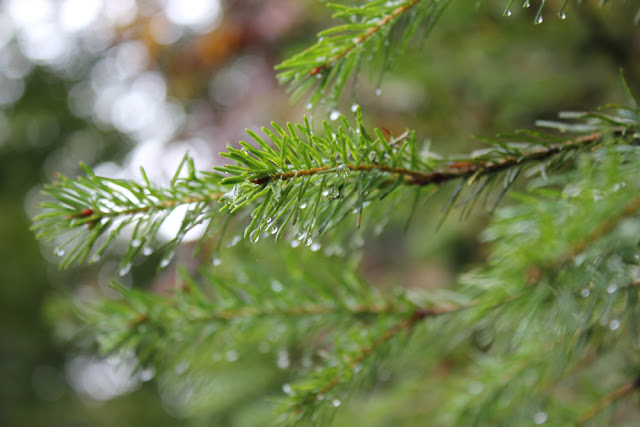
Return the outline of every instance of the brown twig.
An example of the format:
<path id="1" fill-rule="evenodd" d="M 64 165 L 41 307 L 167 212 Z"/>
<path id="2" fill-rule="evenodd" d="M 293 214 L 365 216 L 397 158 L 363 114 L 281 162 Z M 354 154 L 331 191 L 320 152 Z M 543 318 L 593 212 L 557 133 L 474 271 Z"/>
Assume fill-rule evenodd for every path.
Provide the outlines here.
<path id="1" fill-rule="evenodd" d="M 576 423 L 576 425 L 581 425 L 585 423 L 605 408 L 620 399 L 632 393 L 640 387 L 640 378 L 637 378 L 632 381 L 623 385 L 600 400 L 594 407 L 582 414 Z"/>
<path id="2" fill-rule="evenodd" d="M 387 165 L 371 164 L 361 165 L 345 164 L 352 171 L 368 172 L 375 169 L 384 172 L 397 175 L 402 175 L 406 178 L 405 184 L 410 185 L 425 186 L 433 184 L 439 184 L 460 178 L 502 171 L 516 166 L 535 161 L 543 161 L 563 151 L 573 150 L 596 143 L 602 139 L 604 133 L 596 132 L 531 151 L 518 157 L 510 156 L 494 161 L 480 162 L 455 162 L 450 164 L 445 168 L 427 172 L 408 169 L 401 167 L 392 167 Z M 280 180 L 284 181 L 299 177 L 312 176 L 334 168 L 330 166 L 325 166 L 310 169 L 282 172 L 251 180 L 252 183 L 260 185 L 271 181 Z"/>

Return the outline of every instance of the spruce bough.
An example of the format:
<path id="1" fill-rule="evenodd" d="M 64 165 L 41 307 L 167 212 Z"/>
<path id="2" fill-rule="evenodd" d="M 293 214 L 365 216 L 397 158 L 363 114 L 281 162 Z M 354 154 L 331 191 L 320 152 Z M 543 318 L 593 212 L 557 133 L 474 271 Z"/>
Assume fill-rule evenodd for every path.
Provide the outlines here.
<path id="1" fill-rule="evenodd" d="M 433 422 L 442 425 L 568 425 L 605 422 L 610 406 L 634 393 L 638 386 L 638 286 L 640 282 L 639 219 L 640 195 L 640 104 L 628 87 L 630 106 L 612 106 L 589 113 L 565 113 L 558 122 L 539 121 L 547 131 L 523 131 L 491 139 L 486 150 L 466 156 L 447 159 L 422 147 L 411 129 L 399 135 L 365 126 L 359 106 L 348 115 L 331 114 L 332 120 L 319 123 L 309 118 L 298 124 L 272 124 L 222 155 L 233 162 L 214 171 L 196 172 L 193 161 L 186 155 L 168 187 L 159 187 L 148 180 L 143 169 L 140 181 L 104 179 L 85 166 L 86 175 L 76 179 L 61 177 L 43 190 L 51 197 L 33 223 L 38 237 L 53 242 L 64 268 L 83 262 L 97 262 L 117 239 L 128 236 L 120 273 L 126 274 L 137 257 L 161 251 L 160 269 L 168 265 L 185 234 L 197 225 L 208 224 L 201 242 L 213 241 L 213 267 L 204 267 L 196 274 L 181 270 L 178 287 L 168 295 L 113 284 L 124 297 L 77 308 L 80 315 L 102 352 L 133 356 L 141 369 L 154 369 L 179 404 L 187 408 L 205 404 L 208 384 L 221 372 L 234 363 L 247 369 L 258 369 L 267 354 L 274 354 L 279 368 L 295 366 L 295 373 L 254 383 L 263 394 L 275 395 L 271 384 L 283 383 L 274 419 L 285 425 L 327 425 L 357 391 L 377 386 L 385 372 L 435 374 L 462 350 L 478 354 L 435 381 L 404 378 L 396 388 L 407 387 L 425 406 Z M 458 210 L 462 218 L 471 214 L 478 200 L 492 211 L 520 175 L 527 180 L 527 191 L 510 193 L 514 203 L 496 210 L 482 237 L 490 247 L 486 263 L 460 276 L 445 292 L 383 291 L 369 284 L 357 272 L 358 250 L 365 230 L 379 231 L 396 207 L 409 204 L 412 213 L 439 191 L 451 194 L 442 211 Z M 332 109 L 352 76 L 358 74 L 369 54 L 383 54 L 382 72 L 391 66 L 418 30 L 428 35 L 450 2 L 442 0 L 409 0 L 400 2 L 372 1 L 351 6 L 328 4 L 346 23 L 320 33 L 317 44 L 278 65 L 280 80 L 291 88 L 294 100 L 309 94 L 311 105 L 324 103 Z M 157 248 L 157 232 L 169 214 L 181 206 L 187 211 L 174 239 Z M 616 371 L 606 383 L 586 393 L 576 379 L 593 384 L 598 363 L 609 363 Z M 272 238 L 267 249 L 247 243 Z"/>

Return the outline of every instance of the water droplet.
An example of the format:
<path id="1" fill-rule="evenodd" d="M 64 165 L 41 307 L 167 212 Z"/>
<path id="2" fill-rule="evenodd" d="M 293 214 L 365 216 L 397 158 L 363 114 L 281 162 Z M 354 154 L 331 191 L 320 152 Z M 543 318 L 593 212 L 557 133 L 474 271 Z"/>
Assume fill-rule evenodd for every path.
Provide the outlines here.
<path id="1" fill-rule="evenodd" d="M 273 223 L 268 231 L 272 235 L 277 233 L 278 229 L 278 228 L 277 224 Z"/>
<path id="2" fill-rule="evenodd" d="M 537 412 L 534 416 L 534 423 L 538 425 L 543 424 L 547 421 L 548 417 L 547 413 L 545 412 L 539 411 L 541 412 Z"/>
<path id="3" fill-rule="evenodd" d="M 278 368 L 282 369 L 286 369 L 290 366 L 289 355 L 288 351 L 286 350 L 280 350 L 278 354 L 277 364 Z"/>
<path id="4" fill-rule="evenodd" d="M 275 216 L 272 216 L 268 218 L 267 217 L 266 222 L 267 224 L 271 224 L 275 219 Z"/>
<path id="5" fill-rule="evenodd" d="M 99 254 L 95 254 L 91 257 L 90 262 L 91 263 L 97 263 L 100 259 L 101 258 Z"/>
<path id="6" fill-rule="evenodd" d="M 474 381 L 469 384 L 468 390 L 469 388 L 469 393 L 473 395 L 478 395 L 482 392 L 484 388 L 483 384 L 477 381 Z"/>
<path id="7" fill-rule="evenodd" d="M 305 247 L 306 245 L 307 247 L 312 245 L 313 244 L 313 240 L 310 236 L 304 243 Z"/>
<path id="8" fill-rule="evenodd" d="M 233 362 L 237 360 L 238 358 L 238 353 L 234 350 L 228 350 L 225 355 L 225 359 L 229 362 Z"/>
<path id="9" fill-rule="evenodd" d="M 283 392 L 287 394 L 291 394 L 292 390 L 291 386 L 288 384 L 284 384 L 282 387 Z"/>
<path id="10" fill-rule="evenodd" d="M 585 298 L 589 297 L 591 292 L 589 288 L 585 288 L 580 291 L 580 295 L 584 298 Z"/>
<path id="11" fill-rule="evenodd" d="M 537 24 L 541 24 L 543 22 L 543 18 L 544 17 L 540 16 L 537 21 Z"/>
<path id="12" fill-rule="evenodd" d="M 221 265 L 222 261 L 220 257 L 218 256 L 214 256 L 212 259 L 212 264 L 213 266 L 217 266 Z"/>
<path id="13" fill-rule="evenodd" d="M 180 375 L 184 374 L 187 370 L 189 368 L 190 364 L 188 361 L 182 361 L 175 366 L 174 370 L 176 374 Z"/>
<path id="14" fill-rule="evenodd" d="M 370 161 L 370 162 L 375 163 L 379 162 L 378 161 L 378 156 L 376 152 L 374 151 L 373 151 L 369 153 L 368 157 Z"/>
<path id="15" fill-rule="evenodd" d="M 237 245 L 242 238 L 240 235 L 236 235 L 227 243 L 226 247 L 229 248 L 234 246 Z"/>
<path id="16" fill-rule="evenodd" d="M 160 268 L 164 268 L 168 266 L 171 260 L 170 258 L 165 258 L 159 263 Z"/>
<path id="17" fill-rule="evenodd" d="M 259 241 L 260 237 L 260 230 L 256 229 L 250 233 L 250 240 L 255 243 Z"/>
<path id="18" fill-rule="evenodd" d="M 305 107 L 307 110 L 311 110 L 313 106 L 314 105 L 310 102 L 306 104 Z"/>
<path id="19" fill-rule="evenodd" d="M 142 243 L 140 239 L 135 239 L 131 242 L 131 246 L 135 248 L 139 247 L 141 244 Z"/>
<path id="20" fill-rule="evenodd" d="M 358 108 L 359 107 L 357 103 L 353 103 L 355 104 L 352 104 L 351 109 L 352 112 L 356 112 Z"/>
<path id="21" fill-rule="evenodd" d="M 226 204 L 231 204 L 235 201 L 239 194 L 240 190 L 238 186 L 236 184 L 230 191 L 226 193 L 221 196 L 218 202 L 222 202 Z"/>
<path id="22" fill-rule="evenodd" d="M 147 246 L 143 248 L 143 252 L 142 250 L 144 256 L 150 256 L 153 252 L 153 248 L 149 246 Z"/>
<path id="23" fill-rule="evenodd" d="M 607 293 L 611 294 L 615 293 L 618 289 L 618 286 L 614 283 L 612 283 L 608 285 L 606 289 Z"/>
<path id="24" fill-rule="evenodd" d="M 307 203 L 306 202 L 302 202 L 299 206 L 300 209 L 305 209 L 307 207 Z"/>
<path id="25" fill-rule="evenodd" d="M 336 170 L 337 174 L 343 179 L 347 178 L 350 175 L 351 171 L 351 170 L 348 165 L 344 164 L 342 164 L 338 166 Z"/>
<path id="26" fill-rule="evenodd" d="M 512 16 L 512 11 L 509 9 L 507 9 L 504 14 L 504 16 Z"/>
<path id="27" fill-rule="evenodd" d="M 316 252 L 314 251 L 318 251 L 321 247 L 321 244 L 317 242 L 313 243 L 312 243 L 310 247 L 310 250 Z"/>
<path id="28" fill-rule="evenodd" d="M 316 396 L 317 400 L 322 401 L 324 398 L 325 397 L 323 393 L 318 393 Z"/>
<path id="29" fill-rule="evenodd" d="M 375 91 L 375 95 L 378 96 L 380 96 L 382 92 L 381 88 L 377 88 Z"/>
<path id="30" fill-rule="evenodd" d="M 613 331 L 617 330 L 620 327 L 621 323 L 619 320 L 615 319 L 609 323 L 609 328 Z"/>
<path id="31" fill-rule="evenodd" d="M 132 264 L 130 263 L 128 263 L 119 270 L 119 276 L 125 276 L 130 270 L 132 266 Z"/>
<path id="32" fill-rule="evenodd" d="M 523 5 L 524 8 L 529 8 L 530 6 L 530 0 L 526 0 L 524 4 Z"/>
<path id="33" fill-rule="evenodd" d="M 557 15 L 559 16 L 561 20 L 565 20 L 567 16 L 566 13 L 562 12 Z"/>
<path id="34" fill-rule="evenodd" d="M 290 244 L 291 246 L 291 247 L 295 248 L 301 245 L 301 241 L 297 239 L 293 239 Z"/>
<path id="35" fill-rule="evenodd" d="M 271 283 L 271 289 L 275 292 L 277 293 L 282 291 L 284 288 L 283 284 L 280 282 L 276 280 L 273 280 Z"/>
<path id="36" fill-rule="evenodd" d="M 329 116 L 330 119 L 333 120 L 337 120 L 339 118 L 340 114 L 341 113 L 337 110 L 336 109 L 332 110 Z"/>
<path id="37" fill-rule="evenodd" d="M 64 249 L 60 248 L 56 248 L 54 251 L 55 255 L 61 257 L 65 255 L 65 253 Z"/>
<path id="38" fill-rule="evenodd" d="M 341 401 L 337 399 L 336 399 L 332 401 L 332 405 L 335 407 L 339 407 L 341 405 Z"/>
<path id="39" fill-rule="evenodd" d="M 333 199 L 339 197 L 340 193 L 340 190 L 336 187 L 335 186 L 324 190 L 322 194 L 324 196 L 328 198 L 329 199 Z"/>
<path id="40" fill-rule="evenodd" d="M 155 375 L 156 371 L 152 368 L 148 368 L 141 371 L 140 370 L 139 376 L 140 380 L 144 382 L 151 380 Z"/>

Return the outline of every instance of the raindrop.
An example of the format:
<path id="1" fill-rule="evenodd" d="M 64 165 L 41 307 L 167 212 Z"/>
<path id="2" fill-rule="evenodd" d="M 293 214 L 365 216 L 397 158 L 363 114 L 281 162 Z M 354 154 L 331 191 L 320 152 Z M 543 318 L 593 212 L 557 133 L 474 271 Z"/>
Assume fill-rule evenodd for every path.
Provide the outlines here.
<path id="1" fill-rule="evenodd" d="M 291 394 L 292 390 L 291 386 L 288 384 L 284 384 L 282 387 L 283 392 L 287 394 Z"/>
<path id="2" fill-rule="evenodd" d="M 344 164 L 342 164 L 338 166 L 336 170 L 337 174 L 343 179 L 347 178 L 350 175 L 351 171 L 351 170 L 348 165 Z"/>
<path id="3" fill-rule="evenodd" d="M 544 17 L 540 16 L 537 21 L 537 24 L 541 24 L 543 22 L 543 18 Z"/>
<path id="4" fill-rule="evenodd" d="M 300 209 L 305 209 L 307 207 L 307 203 L 306 202 L 302 202 L 299 206 Z"/>
<path id="5" fill-rule="evenodd" d="M 580 295 L 584 298 L 585 298 L 589 297 L 591 292 L 589 288 L 585 288 L 580 291 Z"/>
<path id="6" fill-rule="evenodd" d="M 120 269 L 119 273 L 118 273 L 121 277 L 126 275 L 130 270 L 133 264 L 129 263 Z"/>
<path id="7" fill-rule="evenodd" d="M 230 350 L 226 352 L 225 357 L 228 362 L 233 362 L 237 360 L 238 358 L 238 353 L 234 350 Z"/>
<path id="8" fill-rule="evenodd" d="M 286 350 L 280 350 L 278 354 L 277 366 L 281 369 L 286 369 L 290 366 L 289 355 L 288 351 Z"/>
<path id="9" fill-rule="evenodd" d="M 317 242 L 311 244 L 310 249 L 315 252 L 319 250 L 321 248 L 321 244 Z"/>
<path id="10" fill-rule="evenodd" d="M 223 202 L 227 204 L 231 204 L 235 201 L 239 194 L 240 190 L 238 186 L 236 185 L 228 192 L 224 194 L 220 197 L 219 202 Z"/>
<path id="11" fill-rule="evenodd" d="M 212 264 L 213 266 L 217 266 L 221 265 L 222 261 L 220 257 L 218 256 L 214 256 L 212 259 Z"/>
<path id="12" fill-rule="evenodd" d="M 615 319 L 609 323 L 609 328 L 613 331 L 617 330 L 620 326 L 621 324 L 619 320 Z"/>
<path id="13" fill-rule="evenodd" d="M 615 293 L 618 289 L 618 286 L 614 283 L 612 283 L 608 285 L 606 289 L 607 293 L 611 294 Z"/>
<path id="14" fill-rule="evenodd" d="M 380 96 L 382 92 L 381 88 L 377 88 L 375 91 L 376 96 Z"/>
<path id="15" fill-rule="evenodd" d="M 162 260 L 159 265 L 161 267 L 159 268 L 164 268 L 168 266 L 170 262 L 171 261 L 169 257 L 167 257 Z"/>
<path id="16" fill-rule="evenodd" d="M 283 284 L 280 282 L 276 280 L 273 280 L 271 283 L 271 289 L 275 292 L 277 293 L 282 291 L 284 288 Z"/>
<path id="17" fill-rule="evenodd" d="M 324 190 L 322 194 L 324 196 L 330 199 L 333 199 L 339 197 L 340 193 L 339 189 L 335 187 L 331 187 L 329 188 Z"/>
<path id="18" fill-rule="evenodd" d="M 548 417 L 547 413 L 540 411 L 541 412 L 537 412 L 534 416 L 534 423 L 538 425 L 543 424 L 547 421 Z"/>
<path id="19" fill-rule="evenodd" d="M 291 246 L 291 247 L 295 248 L 301 245 L 301 241 L 297 239 L 293 239 L 290 244 Z"/>
<path id="20" fill-rule="evenodd" d="M 141 371 L 140 370 L 139 376 L 140 380 L 144 382 L 151 380 L 155 375 L 156 371 L 152 368 L 148 368 Z"/>
<path id="21" fill-rule="evenodd" d="M 143 252 L 142 250 L 144 256 L 150 256 L 153 252 L 153 248 L 149 246 L 147 246 L 143 248 Z"/>
<path id="22" fill-rule="evenodd" d="M 509 9 L 507 9 L 504 14 L 504 16 L 512 16 L 512 11 Z"/>
<path id="23" fill-rule="evenodd" d="M 260 237 L 260 232 L 257 228 L 250 233 L 250 240 L 255 243 L 259 241 Z"/>
<path id="24" fill-rule="evenodd" d="M 339 407 L 341 405 L 341 401 L 337 399 L 336 399 L 332 401 L 332 405 L 335 407 Z"/>
<path id="25" fill-rule="evenodd" d="M 310 236 L 309 239 L 308 237 L 304 244 L 308 247 L 308 246 L 312 246 L 313 242 L 313 240 Z"/>
<path id="26" fill-rule="evenodd" d="M 139 247 L 141 244 L 142 243 L 140 239 L 135 239 L 131 242 L 131 246 L 135 248 Z"/>
<path id="27" fill-rule="evenodd" d="M 307 110 L 311 110 L 313 106 L 314 105 L 310 102 L 308 103 L 307 103 L 305 107 Z"/>
<path id="28" fill-rule="evenodd" d="M 269 230 L 269 233 L 272 234 L 276 234 L 278 230 L 278 228 L 277 224 L 274 223 Z"/>
<path id="29" fill-rule="evenodd" d="M 377 163 L 378 161 L 378 156 L 376 152 L 375 151 L 371 151 L 373 152 L 370 152 L 368 157 L 371 162 L 373 163 Z"/>
<path id="30" fill-rule="evenodd" d="M 95 254 L 91 257 L 90 262 L 91 263 L 97 263 L 100 259 L 101 258 L 99 254 Z"/>
<path id="31" fill-rule="evenodd" d="M 174 370 L 176 374 L 181 375 L 185 373 L 189 367 L 190 363 L 187 361 L 183 361 L 181 362 L 175 366 Z"/>
<path id="32" fill-rule="evenodd" d="M 241 237 L 240 235 L 236 235 L 227 243 L 226 247 L 229 248 L 234 246 L 238 244 L 241 239 Z"/>
<path id="33" fill-rule="evenodd" d="M 567 16 L 566 13 L 562 12 L 557 15 L 559 16 L 561 20 L 565 20 Z"/>
<path id="34" fill-rule="evenodd" d="M 64 249 L 60 248 L 56 248 L 54 251 L 54 252 L 57 256 L 61 257 L 65 255 L 65 253 Z"/>
<path id="35" fill-rule="evenodd" d="M 316 396 L 317 400 L 322 401 L 324 398 L 325 397 L 323 393 L 318 393 Z"/>
<path id="36" fill-rule="evenodd" d="M 268 218 L 267 217 L 266 222 L 267 224 L 271 224 L 275 219 L 275 216 L 272 216 Z"/>
<path id="37" fill-rule="evenodd" d="M 340 114 L 338 110 L 334 109 L 335 110 L 332 110 L 329 116 L 330 119 L 333 120 L 337 120 L 339 118 Z"/>
<path id="38" fill-rule="evenodd" d="M 352 112 L 356 112 L 356 111 L 358 108 L 359 107 L 358 104 L 354 103 L 353 105 L 352 103 L 351 110 Z"/>
<path id="39" fill-rule="evenodd" d="M 483 384 L 477 381 L 474 381 L 469 384 L 469 393 L 473 395 L 479 395 L 483 390 Z"/>
<path id="40" fill-rule="evenodd" d="M 526 0 L 524 4 L 523 5 L 524 8 L 529 8 L 530 6 L 530 0 Z"/>

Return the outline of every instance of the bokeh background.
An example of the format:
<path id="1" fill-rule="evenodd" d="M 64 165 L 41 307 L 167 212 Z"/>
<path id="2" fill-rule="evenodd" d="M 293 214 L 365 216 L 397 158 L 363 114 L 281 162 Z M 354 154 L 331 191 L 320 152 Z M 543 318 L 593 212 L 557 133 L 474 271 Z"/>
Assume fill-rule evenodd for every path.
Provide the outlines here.
<path id="1" fill-rule="evenodd" d="M 168 181 L 185 151 L 189 151 L 203 171 L 223 162 L 216 154 L 245 137 L 245 128 L 256 130 L 272 122 L 299 121 L 305 113 L 304 104 L 292 105 L 284 88 L 278 86 L 273 66 L 313 42 L 316 33 L 330 24 L 330 12 L 317 0 L 1 0 L 0 15 L 0 426 L 14 426 L 263 425 L 263 397 L 252 397 L 253 407 L 244 401 L 242 384 L 222 388 L 213 404 L 181 411 L 151 372 L 133 373 L 133 365 L 95 355 L 90 341 L 73 339 L 78 327 L 58 312 L 61 300 L 79 304 L 109 293 L 109 283 L 118 274 L 117 252 L 95 265 L 59 272 L 54 248 L 37 242 L 28 227 L 43 185 L 58 174 L 78 176 L 80 161 L 109 177 L 138 178 L 141 165 L 154 182 Z M 483 146 L 474 135 L 487 136 L 533 126 L 536 119 L 554 119 L 559 111 L 591 109 L 605 103 L 624 101 L 618 70 L 623 67 L 630 84 L 640 90 L 640 18 L 637 1 L 569 1 L 564 19 L 556 15 L 564 1 L 547 1 L 541 25 L 532 25 L 540 1 L 531 1 L 530 9 L 514 3 L 510 17 L 502 16 L 508 0 L 454 1 L 429 39 L 412 47 L 378 85 L 377 75 L 364 74 L 354 95 L 343 95 L 340 108 L 347 113 L 352 102 L 360 103 L 371 126 L 385 127 L 398 134 L 406 128 L 416 129 L 420 139 L 431 141 L 431 150 L 445 154 L 463 153 Z M 446 285 L 458 273 L 484 257 L 476 235 L 489 218 L 481 211 L 463 223 L 454 214 L 436 234 L 440 203 L 420 208 L 407 234 L 401 221 L 391 223 L 381 236 L 367 240 L 361 270 L 379 286 L 434 287 Z M 118 279 L 128 286 L 162 286 L 154 275 L 153 256 Z M 336 423 L 350 423 L 358 408 L 344 411 Z M 288 363 L 273 363 L 273 370 L 288 368 Z M 321 108 L 311 112 L 318 117 L 329 117 Z M 173 229 L 170 221 L 163 231 L 168 237 Z M 181 261 L 193 262 L 186 251 Z"/>

